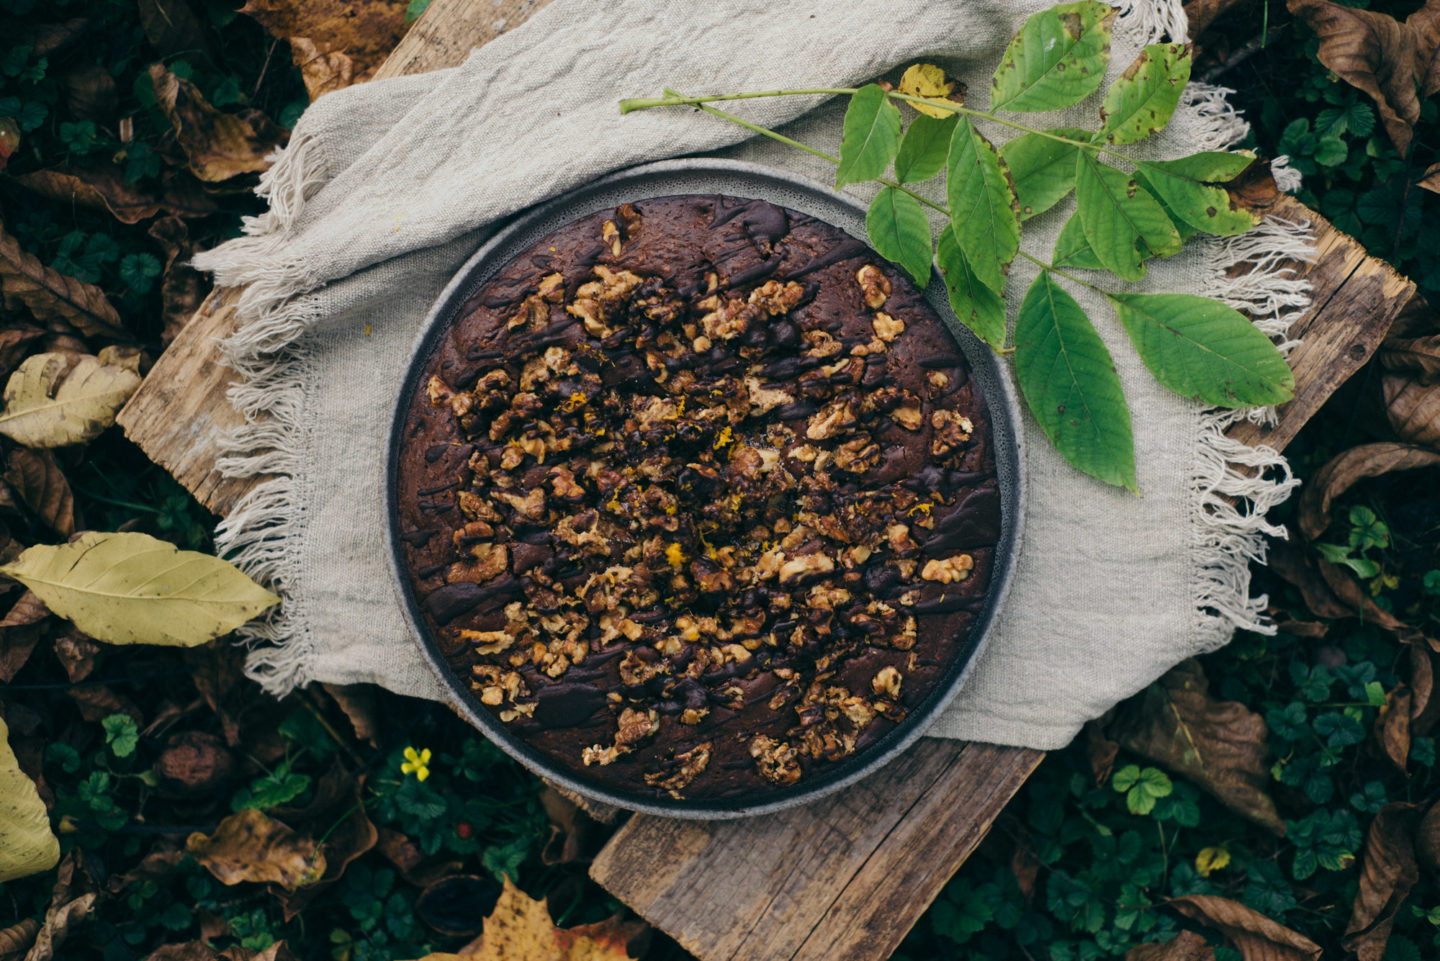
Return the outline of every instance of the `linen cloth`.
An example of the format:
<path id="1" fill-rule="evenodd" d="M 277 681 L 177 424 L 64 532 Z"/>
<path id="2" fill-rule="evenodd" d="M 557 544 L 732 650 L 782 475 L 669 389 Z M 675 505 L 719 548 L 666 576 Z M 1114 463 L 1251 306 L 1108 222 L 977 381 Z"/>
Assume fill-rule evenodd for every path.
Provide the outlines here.
<path id="1" fill-rule="evenodd" d="M 743 0 L 685 2 L 556 0 L 527 23 L 478 49 L 459 68 L 358 86 L 326 95 L 308 110 L 261 188 L 271 211 L 247 223 L 248 234 L 196 259 L 224 285 L 248 285 L 226 355 L 243 376 L 231 399 L 252 419 L 219 469 L 232 476 L 273 474 L 221 523 L 220 548 L 285 599 L 270 621 L 252 628 L 248 670 L 275 694 L 312 682 L 372 682 L 409 696 L 444 697 L 404 626 L 384 556 L 381 483 L 389 418 L 419 325 L 440 290 L 498 220 L 613 170 L 650 160 L 716 151 L 833 180 L 833 167 L 693 109 L 667 108 L 620 116 L 618 98 L 658 95 L 664 85 L 692 93 L 858 85 L 919 60 L 938 62 L 969 87 L 969 105 L 984 107 L 990 74 L 1025 17 L 1049 5 L 1045 0 L 841 0 L 816 5 Z M 1110 347 L 1133 417 L 1140 497 L 1094 482 L 1063 463 L 1027 415 L 1028 521 L 1013 590 L 987 649 L 956 702 L 930 734 L 1046 749 L 1064 746 L 1081 726 L 1188 656 L 1221 646 L 1238 627 L 1261 630 L 1263 598 L 1249 598 L 1248 561 L 1264 558 L 1265 512 L 1294 486 L 1281 457 L 1226 442 L 1222 430 L 1232 419 L 1166 392 L 1145 371 L 1103 299 L 1070 285 Z M 1178 257 L 1153 264 L 1141 290 L 1205 293 L 1251 311 L 1264 330 L 1279 335 L 1307 301 L 1306 287 L 1274 269 L 1280 256 L 1305 257 L 1303 226 L 1272 222 L 1243 238 L 1194 240 Z M 1219 89 L 1193 85 L 1168 129 L 1135 149 L 1136 156 L 1171 157 L 1230 145 L 1246 132 Z M 731 109 L 828 151 L 837 152 L 844 102 L 809 96 L 748 101 Z M 1180 3 L 1151 2 L 1124 9 L 1117 22 L 1109 77 L 1117 76 L 1146 42 L 1185 38 Z M 1046 260 L 1071 203 L 1026 224 L 1023 248 Z M 1097 124 L 1098 95 L 1069 110 L 1021 118 L 1037 126 Z M 1007 290 L 1011 317 L 1035 272 L 1018 259 Z M 1015 132 L 981 122 L 997 144 Z"/>

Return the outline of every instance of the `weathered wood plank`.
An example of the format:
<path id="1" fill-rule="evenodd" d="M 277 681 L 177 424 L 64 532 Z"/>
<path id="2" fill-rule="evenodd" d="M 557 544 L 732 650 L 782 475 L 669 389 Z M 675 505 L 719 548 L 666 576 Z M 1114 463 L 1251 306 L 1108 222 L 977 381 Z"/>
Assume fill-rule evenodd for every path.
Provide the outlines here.
<path id="1" fill-rule="evenodd" d="M 155 462 L 165 468 L 209 510 L 224 516 L 260 478 L 222 480 L 214 471 L 222 436 L 245 422 L 224 396 L 234 374 L 223 363 L 215 342 L 232 331 L 238 291 L 219 288 L 208 297 L 187 326 L 163 354 L 116 420 L 127 435 Z M 550 0 L 434 0 L 375 74 L 379 78 L 418 73 L 459 65 L 473 48 L 522 23 Z"/>
<path id="2" fill-rule="evenodd" d="M 946 881 L 982 839 L 993 820 L 1043 757 L 1042 752 L 925 738 L 903 756 L 862 783 L 807 806 L 756 819 L 702 823 L 636 815 L 621 828 L 592 865 L 590 876 L 704 961 L 778 961 L 782 959 L 879 959 L 888 957 Z"/>

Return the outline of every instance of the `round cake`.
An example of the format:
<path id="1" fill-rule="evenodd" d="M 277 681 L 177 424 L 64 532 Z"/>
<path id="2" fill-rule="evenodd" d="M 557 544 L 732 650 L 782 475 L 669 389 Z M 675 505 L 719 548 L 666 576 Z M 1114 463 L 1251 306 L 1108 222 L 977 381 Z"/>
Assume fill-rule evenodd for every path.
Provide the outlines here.
<path id="1" fill-rule="evenodd" d="M 1002 519 L 987 408 L 956 343 L 912 282 L 863 244 L 827 223 L 766 202 L 718 196 L 675 196 L 625 203 L 566 225 L 515 258 L 468 299 L 430 357 L 406 415 L 396 481 L 400 551 L 426 625 L 460 683 L 513 734 L 580 778 L 633 796 L 696 799 L 763 796 L 861 753 L 923 703 L 963 651 L 986 598 Z"/>

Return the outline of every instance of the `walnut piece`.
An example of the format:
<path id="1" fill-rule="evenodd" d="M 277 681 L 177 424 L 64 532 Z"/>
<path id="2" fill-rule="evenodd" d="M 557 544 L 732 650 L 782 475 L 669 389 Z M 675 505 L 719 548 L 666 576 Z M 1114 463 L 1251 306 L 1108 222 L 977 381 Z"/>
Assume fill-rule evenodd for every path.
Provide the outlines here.
<path id="1" fill-rule="evenodd" d="M 883 312 L 877 312 L 872 321 L 872 325 L 878 337 L 886 343 L 893 342 L 905 329 L 904 321 Z"/>
<path id="2" fill-rule="evenodd" d="M 927 561 L 919 574 L 923 579 L 946 584 L 962 581 L 968 578 L 974 566 L 973 556 L 966 554 L 960 554 L 941 559 L 937 558 Z"/>
<path id="3" fill-rule="evenodd" d="M 884 695 L 893 699 L 899 697 L 902 683 L 902 677 L 899 671 L 893 666 L 886 666 L 877 673 L 872 680 L 872 690 L 877 695 Z"/>
<path id="4" fill-rule="evenodd" d="M 856 276 L 857 281 L 861 287 L 865 304 L 872 309 L 877 309 L 883 306 L 890 295 L 892 288 L 890 281 L 879 268 L 870 264 L 861 267 Z"/>

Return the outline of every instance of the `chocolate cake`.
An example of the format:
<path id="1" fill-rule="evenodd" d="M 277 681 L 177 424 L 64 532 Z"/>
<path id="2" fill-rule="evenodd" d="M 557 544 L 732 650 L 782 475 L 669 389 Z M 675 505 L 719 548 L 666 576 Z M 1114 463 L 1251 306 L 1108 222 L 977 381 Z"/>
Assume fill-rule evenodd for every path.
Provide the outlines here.
<path id="1" fill-rule="evenodd" d="M 628 203 L 568 224 L 514 259 L 467 301 L 431 356 L 405 420 L 397 483 L 401 548 L 424 619 L 454 673 L 514 735 L 584 779 L 635 795 L 694 799 L 763 796 L 862 752 L 925 701 L 966 643 L 986 596 L 1001 526 L 988 410 L 950 333 L 908 279 L 863 244 L 830 225 L 766 202 L 717 196 L 677 196 Z"/>

